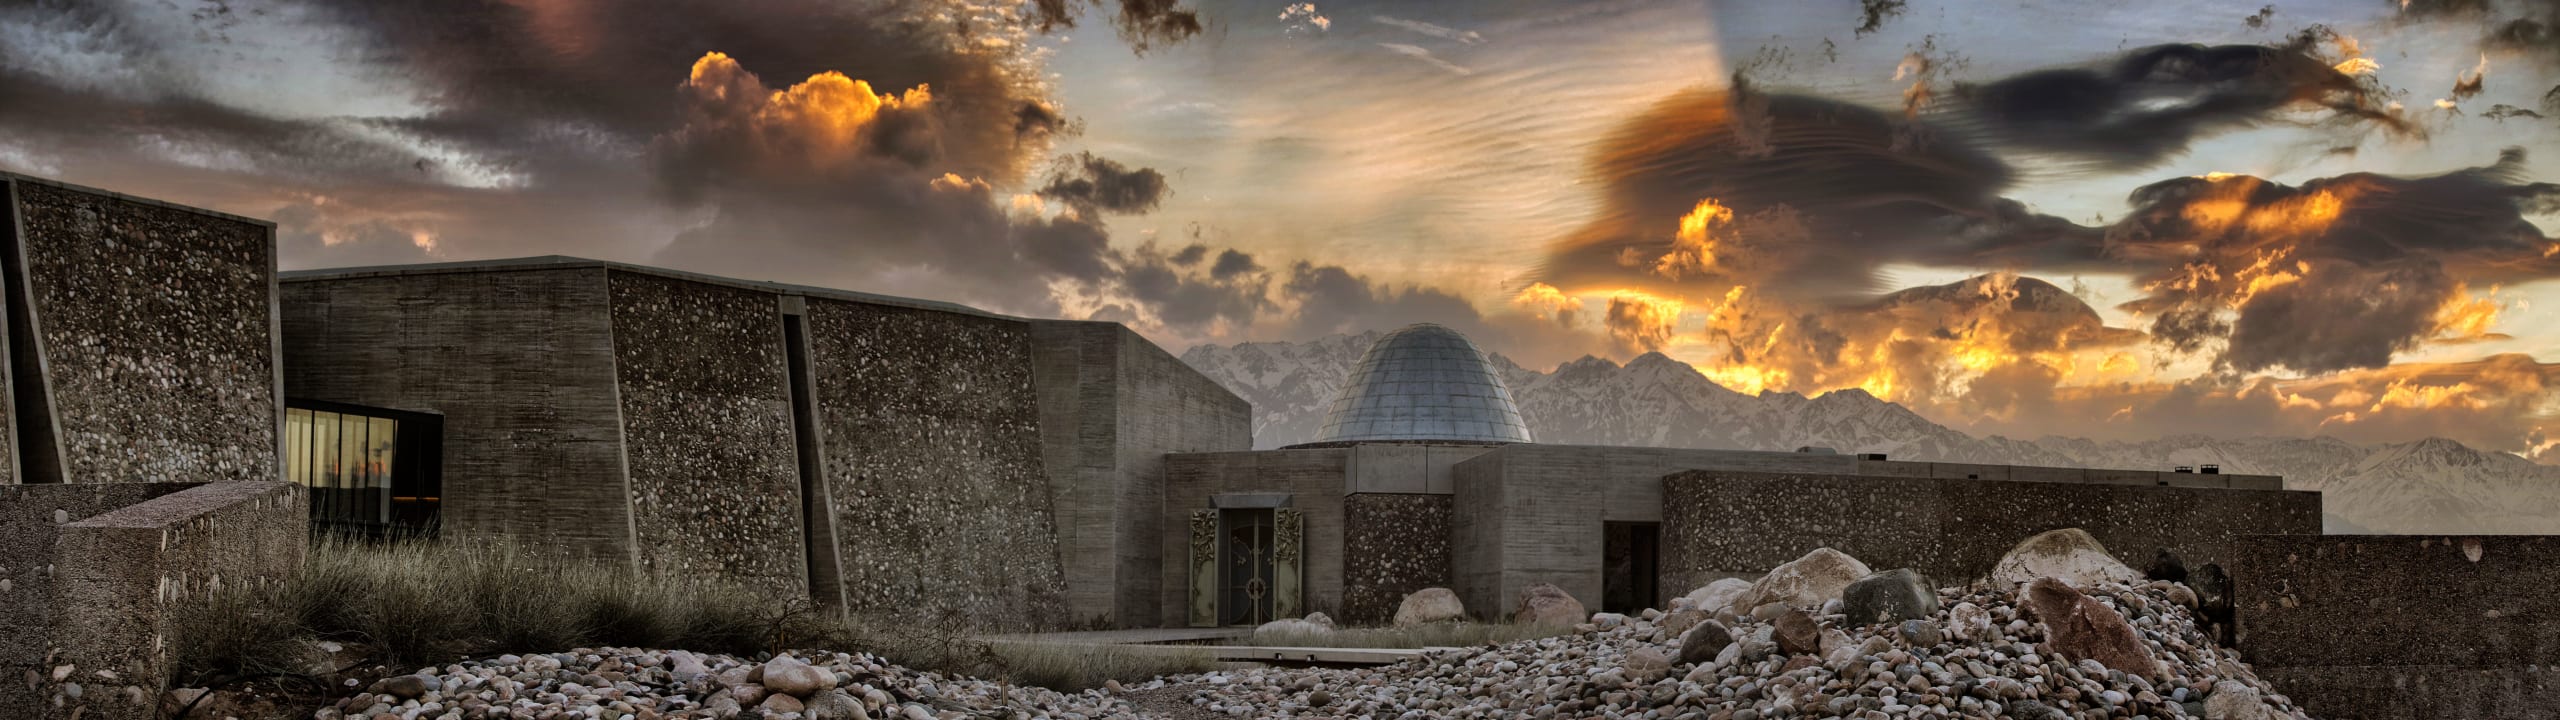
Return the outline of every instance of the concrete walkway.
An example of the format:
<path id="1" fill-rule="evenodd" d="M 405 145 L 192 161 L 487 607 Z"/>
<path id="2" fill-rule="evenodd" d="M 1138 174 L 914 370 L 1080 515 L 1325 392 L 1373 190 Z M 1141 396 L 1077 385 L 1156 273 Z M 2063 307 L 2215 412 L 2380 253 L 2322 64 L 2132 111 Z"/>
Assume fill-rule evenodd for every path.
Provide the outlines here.
<path id="1" fill-rule="evenodd" d="M 1254 632 L 1248 628 L 1165 628 L 997 635 L 981 638 L 994 642 L 1082 645 L 1117 645 L 1142 651 L 1159 649 L 1165 652 L 1206 652 L 1219 662 L 1265 662 L 1373 665 L 1391 664 L 1432 651 L 1451 648 L 1420 648 L 1267 647 L 1223 643 L 1249 640 Z"/>

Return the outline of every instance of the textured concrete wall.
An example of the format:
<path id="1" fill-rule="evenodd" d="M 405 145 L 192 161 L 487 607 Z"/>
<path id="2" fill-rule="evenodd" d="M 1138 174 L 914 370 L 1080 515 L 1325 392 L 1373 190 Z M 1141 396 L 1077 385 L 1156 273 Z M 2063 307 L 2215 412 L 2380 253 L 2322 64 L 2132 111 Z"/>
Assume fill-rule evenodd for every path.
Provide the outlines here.
<path id="1" fill-rule="evenodd" d="M 44 676 L 44 717 L 113 720 L 157 718 L 160 694 L 170 681 L 170 654 L 184 629 L 170 625 L 172 614 L 190 603 L 201 602 L 215 589 L 282 580 L 300 566 L 308 540 L 307 496 L 300 486 L 277 482 L 223 482 L 198 486 L 61 526 L 56 561 L 54 641 L 61 650 Z"/>
<path id="2" fill-rule="evenodd" d="M 277 446 L 280 418 L 275 351 L 274 243 L 271 225 L 130 198 L 24 181 L 12 183 L 17 201 L 18 247 L 46 374 L 64 481 L 73 483 L 278 480 Z"/>
<path id="3" fill-rule="evenodd" d="M 2560 597 L 2550 590 L 2560 582 L 2560 536 L 2336 536 L 2324 537 L 2264 536 L 2239 539 L 2231 568 L 2243 656 L 2317 718 L 2405 718 L 2409 717 L 2550 718 L 2560 707 L 2552 692 L 2560 687 Z"/>
<path id="4" fill-rule="evenodd" d="M 951 615 L 989 628 L 1044 628 L 1064 625 L 1067 609 L 1042 448 L 1028 325 L 1016 320 L 811 298 L 808 304 L 812 365 L 824 435 L 826 469 L 845 576 L 846 606 L 857 613 L 906 616 Z"/>
<path id="5" fill-rule="evenodd" d="M 1031 330 L 1043 446 L 1071 616 L 1082 625 L 1152 626 L 1161 615 L 1163 533 L 1167 532 L 1163 514 L 1164 454 L 1251 449 L 1250 405 L 1148 341 L 1114 322 L 1032 321 Z"/>
<path id="6" fill-rule="evenodd" d="M 0 679 L 0 710 L 13 711 L 36 708 L 45 701 L 41 684 L 18 681 L 34 673 L 41 677 L 53 668 L 45 662 L 54 650 L 52 627 L 60 610 L 55 595 L 58 542 L 62 526 L 196 486 L 184 483 L 112 483 L 104 484 L 39 484 L 0 487 L 0 559 L 0 603 Z"/>
<path id="7" fill-rule="evenodd" d="M 1282 493 L 1291 496 L 1289 505 L 1303 513 L 1303 585 L 1306 610 L 1338 615 L 1342 611 L 1344 580 L 1345 496 L 1347 448 L 1177 454 L 1166 456 L 1163 549 L 1161 553 L 1161 624 L 1172 628 L 1189 624 L 1189 513 L 1212 507 L 1212 496 L 1226 493 Z"/>
<path id="8" fill-rule="evenodd" d="M 1390 622 L 1405 595 L 1427 587 L 1450 587 L 1452 578 L 1451 529 L 1453 498 L 1445 494 L 1398 494 L 1360 493 L 1344 498 L 1343 597 L 1338 621 L 1356 624 L 1384 624 Z"/>
<path id="9" fill-rule="evenodd" d="M 642 569 L 684 576 L 705 575 L 726 577 L 760 589 L 796 595 L 808 592 L 799 477 L 791 414 L 787 362 L 777 298 L 772 294 L 640 273 L 614 271 L 610 273 L 611 322 L 637 554 Z"/>
<path id="10" fill-rule="evenodd" d="M 1452 469 L 1454 487 L 1451 526 L 1453 591 L 1457 593 L 1471 615 L 1485 620 L 1503 613 L 1503 576 L 1508 521 L 1509 489 L 1504 481 L 1506 454 L 1494 451 L 1457 463 Z"/>
<path id="11" fill-rule="evenodd" d="M 465 539 L 512 535 L 536 543 L 555 543 L 590 556 L 630 561 L 634 558 L 630 491 L 626 484 L 606 269 L 588 268 L 290 279 L 283 283 L 286 389 L 292 397 L 443 414 L 444 421 L 441 522 L 445 536 Z"/>
<path id="12" fill-rule="evenodd" d="M 1643 501 L 1644 496 L 1659 497 L 1658 483 L 1635 479 L 1660 467 L 1662 453 L 1643 449 L 1543 446 L 1509 446 L 1457 464 L 1455 469 L 1456 509 L 1461 518 L 1455 531 L 1461 598 L 1471 612 L 1485 618 L 1506 617 L 1515 607 L 1518 593 L 1532 583 L 1554 583 L 1589 607 L 1598 608 L 1602 597 L 1604 528 L 1605 521 L 1646 521 L 1659 519 L 1659 504 Z"/>
<path id="13" fill-rule="evenodd" d="M 2043 531 L 2073 527 L 2087 530 L 2121 560 L 2136 568 L 2149 566 L 2159 548 L 2172 549 L 2192 568 L 2214 562 L 2230 567 L 2236 537 L 2270 533 L 2316 535 L 2321 531 L 2319 494 L 2310 492 L 1786 473 L 1691 471 L 1665 478 L 1662 572 L 1665 593 L 1685 592 L 1719 576 L 1762 572 L 1818 547 L 1832 547 L 1878 568 L 1913 567 L 1946 585 L 1981 577 L 2018 542 Z"/>

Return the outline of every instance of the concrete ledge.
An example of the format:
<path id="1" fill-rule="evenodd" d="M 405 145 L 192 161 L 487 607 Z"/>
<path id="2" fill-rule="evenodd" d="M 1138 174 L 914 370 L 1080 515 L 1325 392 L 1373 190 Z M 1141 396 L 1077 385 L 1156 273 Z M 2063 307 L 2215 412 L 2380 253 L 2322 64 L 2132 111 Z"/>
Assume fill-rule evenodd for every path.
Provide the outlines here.
<path id="1" fill-rule="evenodd" d="M 156 716 L 159 696 L 170 681 L 174 612 L 223 588 L 280 580 L 300 566 L 308 541 L 307 493 L 299 485 L 271 482 L 237 482 L 200 485 L 61 526 L 56 552 L 54 654 L 46 662 L 42 717 L 146 720 Z M 69 688 L 80 684 L 76 699 Z"/>
<path id="2" fill-rule="evenodd" d="M 114 483 L 106 484 L 0 485 L 0 717 L 22 709 L 31 713 L 42 702 L 41 686 L 21 679 L 30 676 L 40 677 L 51 670 L 46 661 L 54 650 L 52 631 L 58 611 L 55 599 L 58 542 L 64 526 L 119 508 L 186 490 L 195 485 L 180 483 Z"/>

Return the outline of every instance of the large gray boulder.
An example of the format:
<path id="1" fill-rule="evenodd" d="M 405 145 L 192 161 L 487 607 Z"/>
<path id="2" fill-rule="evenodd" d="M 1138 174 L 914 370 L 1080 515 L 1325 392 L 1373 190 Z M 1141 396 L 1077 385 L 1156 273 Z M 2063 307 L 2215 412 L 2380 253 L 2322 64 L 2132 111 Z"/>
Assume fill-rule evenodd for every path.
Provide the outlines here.
<path id="1" fill-rule="evenodd" d="M 2116 559 L 2092 536 L 2079 528 L 2064 528 L 2041 533 L 2018 544 L 1994 565 L 1990 579 L 1998 587 L 2013 588 L 2041 577 L 2052 577 L 2077 587 L 2091 587 L 2103 582 L 2138 584 L 2143 581 L 2143 575 Z"/>
<path id="2" fill-rule="evenodd" d="M 806 698 L 822 691 L 834 688 L 839 680 L 827 669 L 808 664 L 791 655 L 780 655 L 763 664 L 760 684 L 771 692 L 785 694 L 798 698 Z"/>
<path id="3" fill-rule="evenodd" d="M 1736 613 L 1743 613 L 1770 603 L 1778 603 L 1794 609 L 1817 610 L 1830 600 L 1837 599 L 1849 584 L 1873 573 L 1867 566 L 1853 557 L 1829 548 L 1819 548 L 1795 560 L 1774 568 L 1739 597 L 1732 606 Z"/>
<path id="4" fill-rule="evenodd" d="M 1684 664 L 1693 664 L 1711 661 L 1728 646 L 1734 643 L 1734 639 L 1728 628 L 1712 620 L 1706 620 L 1696 625 L 1681 637 L 1678 661 Z"/>
<path id="5" fill-rule="evenodd" d="M 1939 599 L 1927 579 L 1914 569 L 1902 568 L 1871 574 L 1847 585 L 1842 592 L 1842 611 L 1849 623 L 1861 625 L 1893 622 L 1910 619 L 1928 618 L 1939 609 Z"/>
<path id="6" fill-rule="evenodd" d="M 1753 585 L 1751 581 L 1735 578 L 1724 578 L 1693 590 L 1682 598 L 1688 609 L 1694 609 L 1708 616 L 1713 616 L 1732 605 L 1734 601 L 1750 591 Z M 1748 612 L 1749 607 L 1736 608 L 1737 613 Z"/>
<path id="7" fill-rule="evenodd" d="M 1538 583 L 1522 588 L 1512 622 L 1519 624 L 1534 624 L 1558 627 L 1571 627 L 1587 621 L 1591 615 L 1582 603 L 1556 585 L 1549 583 Z"/>
<path id="8" fill-rule="evenodd" d="M 1433 586 L 1409 594 L 1403 598 L 1394 617 L 1394 625 L 1401 627 L 1464 619 L 1465 612 L 1464 605 L 1452 590 Z"/>

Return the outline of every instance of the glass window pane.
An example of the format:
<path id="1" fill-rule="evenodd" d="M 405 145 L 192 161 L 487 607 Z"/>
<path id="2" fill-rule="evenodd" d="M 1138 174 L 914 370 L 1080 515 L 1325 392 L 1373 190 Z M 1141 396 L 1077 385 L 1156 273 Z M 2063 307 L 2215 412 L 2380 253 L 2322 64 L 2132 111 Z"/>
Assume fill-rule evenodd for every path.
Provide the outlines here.
<path id="1" fill-rule="evenodd" d="M 377 503 L 364 469 L 366 450 L 365 446 L 368 424 L 363 416 L 343 415 L 340 433 L 341 444 L 340 455 L 342 488 L 346 488 L 346 504 L 343 508 L 343 518 L 360 522 L 373 520 L 378 513 L 374 509 Z"/>
<path id="2" fill-rule="evenodd" d="M 373 491 L 377 498 L 376 509 L 377 516 L 381 522 L 389 522 L 393 516 L 392 507 L 394 503 L 391 470 L 391 462 L 397 438 L 397 421 L 387 418 L 369 418 L 367 463 L 367 469 Z"/>
<path id="3" fill-rule="evenodd" d="M 302 409 L 290 409 L 287 414 L 286 442 L 287 481 L 309 486 L 311 482 L 309 456 L 312 425 L 311 411 Z"/>
<path id="4" fill-rule="evenodd" d="M 315 516 L 326 521 L 335 521 L 343 517 L 340 508 L 340 484 L 338 480 L 338 459 L 340 419 L 338 413 L 314 412 L 313 417 L 313 449 L 311 458 L 313 483 L 312 501 Z"/>

